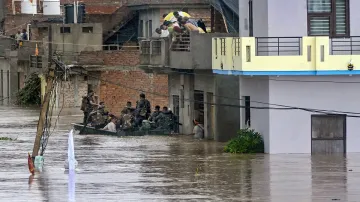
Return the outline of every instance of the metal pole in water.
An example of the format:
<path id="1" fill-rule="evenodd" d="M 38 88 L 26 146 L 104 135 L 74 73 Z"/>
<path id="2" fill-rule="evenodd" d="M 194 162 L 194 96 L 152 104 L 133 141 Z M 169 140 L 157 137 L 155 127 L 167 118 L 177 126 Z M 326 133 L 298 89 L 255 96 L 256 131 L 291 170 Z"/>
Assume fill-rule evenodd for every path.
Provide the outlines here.
<path id="1" fill-rule="evenodd" d="M 49 106 L 51 96 L 51 92 L 53 88 L 54 72 L 53 70 L 50 70 L 49 74 L 47 77 L 47 82 L 46 91 L 42 105 L 37 128 L 37 132 L 35 140 L 33 149 L 32 156 L 33 161 L 34 161 L 36 156 L 38 156 L 41 144 L 41 140 L 43 133 L 44 126 L 46 117 L 46 112 Z"/>
<path id="2" fill-rule="evenodd" d="M 69 172 L 75 170 L 76 164 L 74 149 L 73 131 L 74 130 L 71 130 L 69 134 L 68 141 L 68 164 Z"/>

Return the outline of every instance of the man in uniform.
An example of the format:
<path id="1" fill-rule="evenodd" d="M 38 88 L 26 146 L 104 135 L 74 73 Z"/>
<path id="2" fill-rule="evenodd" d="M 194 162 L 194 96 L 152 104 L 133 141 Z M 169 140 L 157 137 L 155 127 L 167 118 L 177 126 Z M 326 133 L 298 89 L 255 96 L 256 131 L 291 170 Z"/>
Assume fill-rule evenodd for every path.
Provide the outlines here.
<path id="1" fill-rule="evenodd" d="M 84 96 L 82 102 L 81 109 L 84 113 L 84 117 L 83 122 L 84 125 L 86 125 L 92 120 L 88 120 L 92 118 L 90 118 L 90 114 L 94 109 L 94 107 L 99 106 L 95 103 L 94 98 L 94 92 L 91 90 L 90 90 L 87 96 Z"/>
<path id="2" fill-rule="evenodd" d="M 155 118 L 155 122 L 159 123 L 158 124 L 158 129 L 165 130 L 173 131 L 173 126 L 174 125 L 173 120 L 174 117 L 172 112 L 168 110 L 168 107 L 163 107 L 163 109 L 161 113 Z"/>
<path id="3" fill-rule="evenodd" d="M 142 121 L 148 119 L 151 113 L 151 106 L 150 102 L 146 99 L 145 94 L 141 93 L 140 95 L 140 99 L 141 100 L 137 101 L 136 110 L 136 121 L 135 126 L 140 127 L 142 123 Z"/>
<path id="4" fill-rule="evenodd" d="M 97 111 L 93 112 L 92 117 L 91 115 L 92 125 L 96 128 L 103 128 L 108 123 L 109 113 L 105 108 L 105 104 L 104 102 L 100 102 L 98 107 Z"/>

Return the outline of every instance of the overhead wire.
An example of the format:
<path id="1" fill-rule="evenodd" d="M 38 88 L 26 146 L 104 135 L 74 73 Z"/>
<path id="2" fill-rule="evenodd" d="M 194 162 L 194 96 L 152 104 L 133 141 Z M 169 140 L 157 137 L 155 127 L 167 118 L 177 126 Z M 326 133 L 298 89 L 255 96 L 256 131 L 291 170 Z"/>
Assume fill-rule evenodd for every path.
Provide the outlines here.
<path id="1" fill-rule="evenodd" d="M 332 110 L 314 109 L 302 107 L 289 106 L 285 105 L 281 105 L 263 102 L 252 101 L 252 102 L 256 102 L 261 104 L 270 105 L 275 105 L 280 107 L 264 107 L 250 106 L 250 107 L 242 105 L 228 104 L 222 104 L 206 102 L 199 100 L 188 99 L 184 98 L 184 101 L 199 103 L 214 105 L 228 107 L 243 108 L 262 109 L 283 110 L 298 110 L 317 113 L 326 114 L 345 114 L 349 117 L 360 118 L 360 116 L 355 116 L 360 113 L 358 112 L 348 112 Z M 87 75 L 87 76 L 91 77 L 103 82 L 119 86 L 128 89 L 134 90 L 140 92 L 169 98 L 169 95 L 166 95 L 143 90 L 144 89 L 139 89 L 128 86 L 127 86 L 107 80 L 91 75 Z M 71 71 L 76 72 L 78 72 L 77 73 L 86 75 L 84 72 L 73 70 Z M 244 99 L 238 98 L 237 99 L 238 101 L 242 100 Z"/>

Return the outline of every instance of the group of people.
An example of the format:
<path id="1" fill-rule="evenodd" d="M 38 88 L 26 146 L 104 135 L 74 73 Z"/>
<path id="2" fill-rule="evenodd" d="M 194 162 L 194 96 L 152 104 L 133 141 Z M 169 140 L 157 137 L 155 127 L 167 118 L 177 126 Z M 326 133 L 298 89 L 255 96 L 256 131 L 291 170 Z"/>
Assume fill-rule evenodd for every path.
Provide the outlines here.
<path id="1" fill-rule="evenodd" d="M 102 129 L 114 132 L 118 130 L 133 130 L 131 129 L 148 130 L 157 129 L 162 130 L 173 131 L 176 123 L 176 118 L 172 112 L 168 107 L 163 107 L 161 112 L 160 110 L 160 106 L 156 106 L 153 113 L 151 110 L 151 104 L 146 98 L 145 94 L 141 93 L 140 98 L 137 102 L 135 108 L 132 107 L 132 103 L 128 101 L 126 105 L 121 112 L 120 118 L 108 112 L 105 108 L 105 102 L 96 103 L 94 97 L 94 92 L 90 91 L 88 95 L 83 97 L 81 109 L 84 113 L 84 125 L 89 125 L 94 127 L 98 129 Z"/>
<path id="2" fill-rule="evenodd" d="M 17 32 L 14 37 L 15 37 L 17 47 L 18 47 L 22 46 L 22 42 L 28 40 L 28 34 L 25 28 L 24 30 L 23 28 L 22 32 L 20 31 Z"/>
<path id="3" fill-rule="evenodd" d="M 176 11 L 174 12 L 169 14 L 165 14 L 163 15 L 164 21 L 162 25 L 154 31 L 161 37 L 169 37 L 170 35 L 174 37 L 178 34 L 189 33 L 195 31 L 199 32 L 200 33 L 207 33 L 206 27 L 205 24 L 202 19 L 197 20 L 193 19 L 192 19 L 190 15 L 184 12 L 180 11 Z"/>

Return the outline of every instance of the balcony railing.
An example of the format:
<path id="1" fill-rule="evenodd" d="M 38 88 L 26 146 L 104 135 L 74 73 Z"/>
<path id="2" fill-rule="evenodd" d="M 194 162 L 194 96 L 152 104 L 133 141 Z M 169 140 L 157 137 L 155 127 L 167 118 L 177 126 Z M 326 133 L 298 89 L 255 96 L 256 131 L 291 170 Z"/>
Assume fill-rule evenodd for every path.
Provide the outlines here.
<path id="1" fill-rule="evenodd" d="M 213 52 L 212 59 L 212 63 L 213 70 L 223 71 L 227 74 L 233 71 L 237 71 L 241 74 L 247 74 L 270 75 L 280 71 L 281 75 L 285 72 L 290 72 L 294 74 L 312 75 L 317 74 L 354 74 L 356 69 L 360 74 L 360 37 L 353 37 L 345 39 L 329 39 L 329 37 L 275 38 L 263 38 L 245 37 L 237 38 L 227 37 L 225 38 L 213 38 L 212 46 Z"/>
<path id="2" fill-rule="evenodd" d="M 360 55 L 360 36 L 353 36 L 349 38 L 334 38 L 330 39 L 330 54 L 333 55 Z"/>
<path id="3" fill-rule="evenodd" d="M 177 35 L 175 38 L 175 41 L 172 42 L 172 51 L 181 51 L 190 52 L 190 47 L 191 43 L 190 36 L 191 35 L 185 34 L 181 35 Z"/>
<path id="4" fill-rule="evenodd" d="M 212 65 L 212 61 L 210 59 L 212 54 L 211 47 L 212 38 L 215 37 L 225 36 L 229 36 L 229 34 L 219 33 L 211 33 L 201 34 L 193 32 L 188 35 L 178 35 L 174 38 L 155 38 L 155 37 L 147 39 L 141 38 L 139 39 L 140 43 L 141 51 L 140 55 L 141 61 L 140 60 L 141 66 L 152 69 L 156 67 L 164 68 L 183 69 L 189 70 L 191 69 L 206 70 L 211 70 Z"/>
<path id="5" fill-rule="evenodd" d="M 259 56 L 272 56 L 291 55 L 301 55 L 301 51 L 302 38 L 300 37 L 260 37 L 256 38 L 256 55 Z"/>

